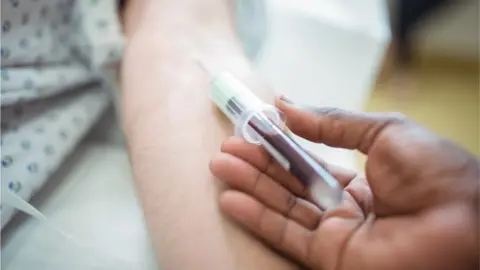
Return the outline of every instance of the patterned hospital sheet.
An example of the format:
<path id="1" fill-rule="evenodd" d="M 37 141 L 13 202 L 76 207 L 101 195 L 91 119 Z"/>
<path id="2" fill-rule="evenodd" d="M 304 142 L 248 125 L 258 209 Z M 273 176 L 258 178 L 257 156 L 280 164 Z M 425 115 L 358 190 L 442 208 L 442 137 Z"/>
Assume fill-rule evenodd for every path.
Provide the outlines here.
<path id="1" fill-rule="evenodd" d="M 123 39 L 119 23 L 116 0 L 37 0 L 33 1 L 9 0 L 2 0 L 1 5 L 2 38 L 1 47 L 1 170 L 1 188 L 9 189 L 27 201 L 43 185 L 100 116 L 110 102 L 110 93 L 115 92 L 112 85 L 115 80 L 111 75 L 115 73 L 122 53 Z M 2 203 L 0 207 L 2 229 L 14 213 L 14 209 Z"/>
<path id="2" fill-rule="evenodd" d="M 62 163 L 65 158 L 73 149 L 107 107 L 110 99 L 107 92 L 99 86 L 92 86 L 88 89 L 84 89 L 47 100 L 37 101 L 22 105 L 20 104 L 2 109 L 2 118 L 8 118 L 10 122 L 3 122 L 1 142 L 2 152 L 2 167 L 1 174 L 2 188 L 8 188 L 25 200 L 29 200 L 36 191 L 43 186 L 49 177 Z M 1 226 L 4 227 L 14 213 L 14 208 L 1 204 Z"/>
<path id="3" fill-rule="evenodd" d="M 1 0 L 2 41 L 1 46 L 1 158 L 2 162 L 1 175 L 1 188 L 8 188 L 27 201 L 47 181 L 49 177 L 62 163 L 65 158 L 75 147 L 108 105 L 111 95 L 118 102 L 116 70 L 122 54 L 124 42 L 118 16 L 118 6 L 121 1 L 113 0 Z M 235 9 L 238 34 L 248 56 L 255 57 L 259 50 L 265 29 L 264 3 L 260 0 L 235 0 Z M 2 229 L 14 213 L 13 209 L 8 205 L 0 204 Z"/>

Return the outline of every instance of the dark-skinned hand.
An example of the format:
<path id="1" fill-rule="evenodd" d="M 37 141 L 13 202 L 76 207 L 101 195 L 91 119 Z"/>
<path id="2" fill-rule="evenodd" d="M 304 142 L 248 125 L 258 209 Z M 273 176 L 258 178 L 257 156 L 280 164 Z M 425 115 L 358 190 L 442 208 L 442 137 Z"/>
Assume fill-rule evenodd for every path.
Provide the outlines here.
<path id="1" fill-rule="evenodd" d="M 306 139 L 334 147 L 358 150 L 367 156 L 365 175 L 360 174 L 330 165 L 323 161 L 318 160 L 344 186 L 344 200 L 340 207 L 324 212 L 309 199 L 305 188 L 300 181 L 282 168 L 260 146 L 250 145 L 241 139 L 232 137 L 224 142 L 220 153 L 211 161 L 211 169 L 214 175 L 230 187 L 219 196 L 220 207 L 226 215 L 250 230 L 268 245 L 310 269 L 335 270 L 383 270 L 387 269 L 434 270 L 479 269 L 479 200 L 480 162 L 475 157 L 457 146 L 398 114 L 382 113 L 356 113 L 333 109 L 306 109 L 284 98 L 277 100 L 276 105 L 288 117 L 287 125 L 292 132 Z"/>

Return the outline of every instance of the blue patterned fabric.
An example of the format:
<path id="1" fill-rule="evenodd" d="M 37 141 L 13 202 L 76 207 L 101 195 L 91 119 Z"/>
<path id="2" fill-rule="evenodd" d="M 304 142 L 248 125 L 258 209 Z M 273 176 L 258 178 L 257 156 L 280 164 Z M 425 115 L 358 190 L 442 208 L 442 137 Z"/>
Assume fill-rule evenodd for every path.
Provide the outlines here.
<path id="1" fill-rule="evenodd" d="M 2 28 L 1 57 L 1 169 L 1 188 L 9 189 L 25 200 L 29 200 L 36 191 L 43 186 L 53 172 L 60 166 L 67 155 L 73 151 L 81 139 L 100 116 L 110 102 L 112 93 L 117 93 L 116 69 L 121 58 L 124 42 L 119 21 L 116 0 L 2 0 L 1 17 Z M 254 58 L 259 51 L 264 33 L 264 12 L 263 1 L 251 0 L 237 0 L 236 5 L 237 31 L 248 56 Z M 0 204 L 2 229 L 15 212 L 11 207 Z"/>
<path id="2" fill-rule="evenodd" d="M 115 63 L 119 62 L 122 53 L 123 39 L 117 15 L 117 2 L 113 0 L 89 0 L 84 1 L 62 0 L 2 0 L 1 18 L 2 28 L 1 59 L 1 155 L 2 162 L 1 175 L 1 187 L 9 189 L 27 201 L 43 185 L 104 111 L 110 102 L 109 92 L 110 84 L 103 78 L 114 71 Z M 1 228 L 9 221 L 14 211 L 11 207 L 1 204 Z"/>

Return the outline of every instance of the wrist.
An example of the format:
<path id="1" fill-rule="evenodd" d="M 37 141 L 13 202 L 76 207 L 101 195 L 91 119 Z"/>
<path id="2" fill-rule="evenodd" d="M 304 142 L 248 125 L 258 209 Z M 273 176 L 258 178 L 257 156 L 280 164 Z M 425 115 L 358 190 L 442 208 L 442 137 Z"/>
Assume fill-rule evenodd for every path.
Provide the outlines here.
<path id="1" fill-rule="evenodd" d="M 191 0 L 172 1 L 158 0 L 125 0 L 121 11 L 122 17 L 122 22 L 127 40 L 138 32 L 146 31 L 153 34 L 165 32 L 170 33 L 185 33 L 192 34 L 191 30 L 195 29 L 197 31 L 202 32 L 206 31 L 210 32 L 214 30 L 225 33 L 232 32 L 232 14 L 230 4 L 230 0 L 205 0 L 201 1 Z"/>
<path id="2" fill-rule="evenodd" d="M 142 18 L 133 29 L 127 39 L 124 58 L 122 65 L 122 79 L 124 119 L 124 126 L 127 133 L 137 133 L 145 128 L 149 129 L 154 125 L 161 125 L 165 127 L 165 123 L 159 123 L 172 115 L 186 114 L 195 117 L 200 112 L 208 111 L 212 119 L 216 118 L 215 112 L 210 110 L 208 75 L 197 65 L 199 59 L 215 71 L 227 70 L 250 86 L 262 98 L 272 100 L 272 95 L 256 76 L 243 52 L 234 30 L 230 25 L 230 14 L 227 9 L 227 0 L 205 0 L 200 4 L 218 2 L 210 8 L 202 8 L 197 4 L 192 4 L 182 11 L 174 11 L 180 6 L 186 7 L 184 3 L 191 0 L 184 0 L 181 5 L 176 1 L 170 1 L 166 4 L 162 1 L 152 2 L 144 0 L 137 3 L 137 13 L 131 12 Z M 219 17 L 213 15 L 215 8 L 220 13 Z"/>
<path id="3" fill-rule="evenodd" d="M 241 76 L 246 70 L 250 70 L 234 28 L 231 24 L 232 19 L 227 0 L 205 0 L 200 3 L 191 0 L 173 1 L 164 1 L 140 0 L 138 1 L 127 1 L 124 10 L 124 25 L 126 36 L 125 58 L 142 58 L 146 61 L 157 60 L 157 64 L 161 66 L 175 66 L 184 61 L 191 61 L 195 59 L 205 60 L 209 66 L 227 69 Z"/>

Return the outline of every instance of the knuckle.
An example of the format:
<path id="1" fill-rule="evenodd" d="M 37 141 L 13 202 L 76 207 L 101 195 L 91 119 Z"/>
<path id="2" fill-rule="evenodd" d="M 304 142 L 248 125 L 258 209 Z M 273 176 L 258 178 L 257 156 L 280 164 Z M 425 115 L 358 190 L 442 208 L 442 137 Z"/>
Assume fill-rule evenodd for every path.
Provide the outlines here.
<path id="1" fill-rule="evenodd" d="M 268 159 L 265 166 L 261 168 L 264 173 L 268 175 L 274 175 L 277 173 L 277 169 L 278 167 L 274 165 L 279 165 L 281 164 L 277 163 L 275 159 L 270 155 L 267 155 Z M 267 152 L 266 154 L 268 154 Z"/>
<path id="2" fill-rule="evenodd" d="M 260 182 L 264 180 L 261 179 L 266 176 L 263 172 L 259 171 L 258 170 L 258 174 L 257 174 L 253 183 L 250 189 L 251 189 L 252 194 L 256 194 L 257 192 L 258 187 Z"/>
<path id="3" fill-rule="evenodd" d="M 290 217 L 293 209 L 296 205 L 297 203 L 297 197 L 292 194 L 291 194 L 287 197 L 286 204 L 286 208 L 285 215 L 288 217 Z"/>
<path id="4" fill-rule="evenodd" d="M 346 114 L 347 112 L 341 109 L 333 107 L 323 107 L 319 108 L 315 108 L 311 110 L 317 115 L 319 115 L 332 118 L 332 119 L 336 119 Z"/>

